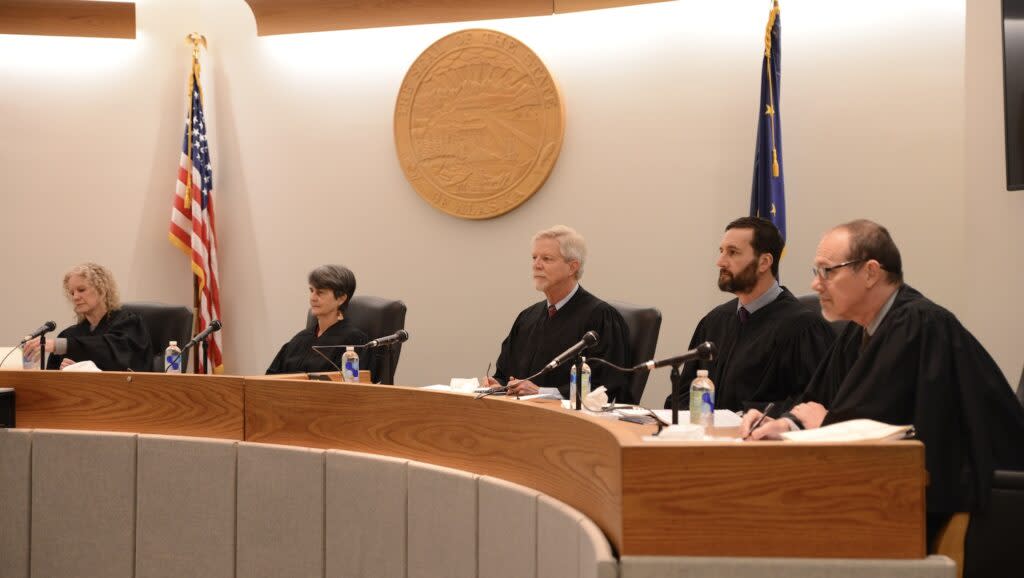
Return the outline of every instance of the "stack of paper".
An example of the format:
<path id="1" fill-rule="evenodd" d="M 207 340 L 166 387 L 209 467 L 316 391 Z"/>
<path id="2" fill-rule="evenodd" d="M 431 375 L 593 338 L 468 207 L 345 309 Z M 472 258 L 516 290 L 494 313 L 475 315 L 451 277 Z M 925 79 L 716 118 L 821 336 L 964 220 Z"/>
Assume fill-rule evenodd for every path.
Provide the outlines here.
<path id="1" fill-rule="evenodd" d="M 914 426 L 908 425 L 892 425 L 868 419 L 857 419 L 837 423 L 818 428 L 787 432 L 780 435 L 786 440 L 810 442 L 839 442 L 870 441 L 894 439 L 901 439 L 907 436 L 908 432 L 912 432 Z"/>

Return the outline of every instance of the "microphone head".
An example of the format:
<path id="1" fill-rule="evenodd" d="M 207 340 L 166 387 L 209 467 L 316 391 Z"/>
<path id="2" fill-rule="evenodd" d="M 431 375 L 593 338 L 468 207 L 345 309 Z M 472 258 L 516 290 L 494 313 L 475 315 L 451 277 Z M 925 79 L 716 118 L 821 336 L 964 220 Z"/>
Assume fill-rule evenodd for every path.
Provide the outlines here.
<path id="1" fill-rule="evenodd" d="M 396 332 L 397 341 L 400 343 L 407 341 L 409 338 L 409 334 L 406 330 L 402 329 Z"/>
<path id="2" fill-rule="evenodd" d="M 699 359 L 707 361 L 714 359 L 717 353 L 717 348 L 715 344 L 708 341 L 706 341 L 698 345 L 697 350 L 697 354 Z"/>
<path id="3" fill-rule="evenodd" d="M 220 320 L 216 319 L 215 319 L 210 323 L 209 327 L 216 331 L 220 330 L 222 327 Z"/>
<path id="4" fill-rule="evenodd" d="M 47 331 L 53 331 L 56 329 L 56 325 L 54 321 L 48 321 L 44 324 L 47 329 Z"/>
<path id="5" fill-rule="evenodd" d="M 582 340 L 589 346 L 593 345 L 598 342 L 599 337 L 598 333 L 592 330 L 587 332 L 583 335 Z"/>

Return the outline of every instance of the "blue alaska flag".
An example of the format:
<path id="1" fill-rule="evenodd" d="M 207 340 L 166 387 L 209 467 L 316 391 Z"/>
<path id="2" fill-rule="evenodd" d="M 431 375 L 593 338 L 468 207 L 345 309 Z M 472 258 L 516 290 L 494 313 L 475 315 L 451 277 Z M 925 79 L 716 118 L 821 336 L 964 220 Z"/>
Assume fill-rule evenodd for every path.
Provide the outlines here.
<path id="1" fill-rule="evenodd" d="M 778 0 L 774 0 L 766 28 L 761 78 L 761 89 L 759 115 L 751 197 L 750 214 L 773 221 L 785 241 L 786 235 L 784 176 L 782 162 L 781 119 L 779 101 L 781 78 L 781 24 Z"/>

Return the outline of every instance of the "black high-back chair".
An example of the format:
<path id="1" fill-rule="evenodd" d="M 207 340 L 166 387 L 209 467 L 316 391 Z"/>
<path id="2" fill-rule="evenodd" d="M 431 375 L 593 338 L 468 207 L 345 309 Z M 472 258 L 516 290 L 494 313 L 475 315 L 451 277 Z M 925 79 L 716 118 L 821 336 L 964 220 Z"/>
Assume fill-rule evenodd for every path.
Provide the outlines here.
<path id="1" fill-rule="evenodd" d="M 988 505 L 983 511 L 971 513 L 964 543 L 964 578 L 980 578 L 1013 575 L 1020 571 L 1020 558 L 1024 543 L 1024 535 L 1021 531 L 1021 521 L 1024 517 L 1024 471 L 996 470 L 993 475 L 992 486 Z"/>
<path id="2" fill-rule="evenodd" d="M 806 308 L 823 316 L 820 303 L 819 297 L 817 294 L 813 293 L 799 296 L 798 299 Z M 830 323 L 836 336 L 840 334 L 850 322 L 846 320 L 837 320 L 835 321 L 831 321 Z"/>
<path id="3" fill-rule="evenodd" d="M 404 328 L 407 308 L 403 301 L 367 295 L 357 295 L 352 298 L 345 312 L 345 318 L 368 335 L 371 340 L 390 335 Z M 394 384 L 394 377 L 401 352 L 402 344 L 379 348 L 375 354 L 374 367 L 369 368 L 376 383 Z M 307 312 L 307 327 L 312 328 L 316 323 L 316 318 Z"/>
<path id="4" fill-rule="evenodd" d="M 1024 370 L 1022 373 L 1016 392 L 1017 397 L 1023 406 L 1024 404 Z"/>
<path id="5" fill-rule="evenodd" d="M 122 304 L 122 308 L 140 317 L 150 335 L 154 356 L 152 372 L 164 372 L 163 354 L 170 341 L 176 341 L 179 347 L 183 347 L 191 338 L 193 326 L 193 311 L 187 307 L 156 302 L 131 302 Z M 183 373 L 187 367 L 189 351 L 182 354 L 181 365 Z"/>
<path id="6" fill-rule="evenodd" d="M 662 320 L 661 312 L 657 308 L 643 307 L 620 301 L 608 301 L 623 317 L 629 330 L 630 358 L 627 363 L 631 366 L 653 359 L 659 337 Z M 620 392 L 618 402 L 625 403 L 640 404 L 650 373 L 646 371 L 639 371 L 631 375 L 625 391 Z"/>

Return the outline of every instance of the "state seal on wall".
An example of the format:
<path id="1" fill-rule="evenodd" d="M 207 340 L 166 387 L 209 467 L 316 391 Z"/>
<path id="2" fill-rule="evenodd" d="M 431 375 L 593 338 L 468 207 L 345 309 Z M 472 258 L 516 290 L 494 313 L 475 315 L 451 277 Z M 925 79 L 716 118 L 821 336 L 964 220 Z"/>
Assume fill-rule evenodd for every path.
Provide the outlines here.
<path id="1" fill-rule="evenodd" d="M 412 186 L 427 203 L 453 216 L 472 219 L 492 218 L 510 212 L 531 197 L 546 181 L 558 157 L 564 135 L 564 111 L 558 88 L 543 62 L 525 44 L 501 32 L 484 29 L 468 29 L 445 36 L 426 49 L 411 66 L 404 79 L 396 103 L 394 127 L 399 163 Z"/>

